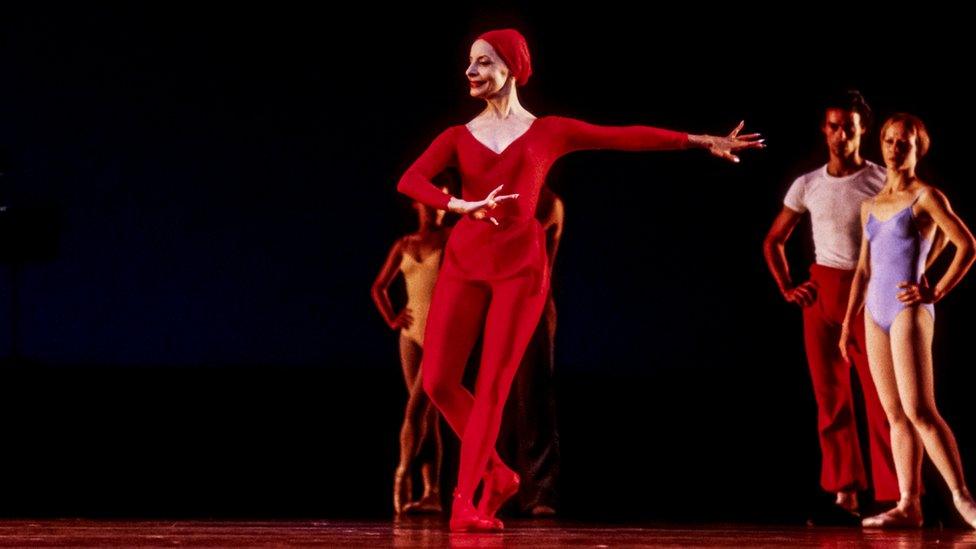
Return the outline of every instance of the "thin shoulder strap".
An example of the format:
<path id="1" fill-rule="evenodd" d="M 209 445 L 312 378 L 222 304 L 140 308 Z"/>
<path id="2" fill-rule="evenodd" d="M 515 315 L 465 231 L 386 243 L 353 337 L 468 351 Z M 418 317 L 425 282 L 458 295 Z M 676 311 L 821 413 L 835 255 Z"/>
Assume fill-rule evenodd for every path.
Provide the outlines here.
<path id="1" fill-rule="evenodd" d="M 923 193 L 925 193 L 926 189 L 924 188 L 918 192 L 915 197 L 910 206 L 914 206 L 918 201 Z"/>

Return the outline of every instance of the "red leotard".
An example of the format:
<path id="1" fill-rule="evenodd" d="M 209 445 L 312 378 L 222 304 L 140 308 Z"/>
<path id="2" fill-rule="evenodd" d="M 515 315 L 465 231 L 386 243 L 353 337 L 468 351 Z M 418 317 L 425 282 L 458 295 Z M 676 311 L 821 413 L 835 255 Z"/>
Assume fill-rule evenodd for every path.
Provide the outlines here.
<path id="1" fill-rule="evenodd" d="M 570 118 L 549 116 L 536 119 L 526 131 L 499 154 L 479 142 L 464 125 L 453 126 L 442 132 L 405 173 L 397 186 L 400 191 L 421 202 L 440 209 L 446 209 L 449 198 L 430 182 L 431 178 L 449 166 L 458 167 L 462 183 L 462 199 L 470 201 L 482 200 L 496 187 L 504 184 L 501 194 L 520 194 L 517 199 L 502 203 L 493 213 L 501 227 L 482 221 L 464 217 L 454 230 L 447 245 L 444 267 L 468 279 L 489 280 L 508 277 L 526 270 L 540 273 L 546 269 L 544 237 L 534 216 L 539 194 L 550 168 L 559 157 L 570 152 L 585 149 L 649 150 L 680 149 L 687 146 L 687 134 L 645 126 L 611 127 L 594 125 Z"/>
<path id="2" fill-rule="evenodd" d="M 459 168 L 463 200 L 480 201 L 501 184 L 503 194 L 519 194 L 519 198 L 502 203 L 492 213 L 500 226 L 465 216 L 452 231 L 430 306 L 425 333 L 425 350 L 421 365 L 424 387 L 462 442 L 457 498 L 467 505 L 492 458 L 491 475 L 498 477 L 495 485 L 506 485 L 504 476 L 511 474 L 494 452 L 503 409 L 517 367 L 540 320 L 549 284 L 544 234 L 534 215 L 541 188 L 552 164 L 564 154 L 582 149 L 653 150 L 687 148 L 688 136 L 684 133 L 644 126 L 611 127 L 594 125 L 570 118 L 550 116 L 540 118 L 499 154 L 479 142 L 463 124 L 443 131 L 402 176 L 397 189 L 422 203 L 445 210 L 450 198 L 431 183 L 431 179 L 450 165 Z M 475 397 L 461 385 L 461 377 L 472 347 L 480 330 L 485 334 Z"/>

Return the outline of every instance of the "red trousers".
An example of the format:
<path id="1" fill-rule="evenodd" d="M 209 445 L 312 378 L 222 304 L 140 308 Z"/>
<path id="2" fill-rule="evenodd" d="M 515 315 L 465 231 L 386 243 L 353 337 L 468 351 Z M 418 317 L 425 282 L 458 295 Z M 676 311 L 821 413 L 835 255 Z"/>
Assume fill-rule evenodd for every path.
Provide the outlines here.
<path id="1" fill-rule="evenodd" d="M 811 281 L 816 288 L 816 300 L 812 305 L 803 309 L 805 345 L 818 409 L 818 426 L 822 458 L 821 485 L 828 492 L 866 489 L 868 485 L 857 432 L 852 395 L 850 365 L 844 362 L 838 348 L 841 324 L 846 312 L 853 272 L 813 264 L 810 270 Z M 870 373 L 866 352 L 864 318 L 861 312 L 852 324 L 852 342 L 849 355 L 857 373 L 864 396 L 870 448 L 870 457 L 875 500 L 892 501 L 899 498 L 898 484 L 893 462 L 890 439 L 890 428 Z"/>
<path id="2" fill-rule="evenodd" d="M 513 380 L 525 351 L 539 323 L 548 293 L 548 277 L 529 271 L 499 280 L 472 280 L 456 274 L 446 265 L 438 276 L 427 320 L 422 368 L 424 388 L 452 428 L 461 438 L 461 455 L 457 491 L 466 501 L 471 499 L 483 475 L 489 459 L 499 460 L 495 448 L 504 408 Z M 462 377 L 472 347 L 483 329 L 483 347 L 474 396 L 462 386 Z"/>

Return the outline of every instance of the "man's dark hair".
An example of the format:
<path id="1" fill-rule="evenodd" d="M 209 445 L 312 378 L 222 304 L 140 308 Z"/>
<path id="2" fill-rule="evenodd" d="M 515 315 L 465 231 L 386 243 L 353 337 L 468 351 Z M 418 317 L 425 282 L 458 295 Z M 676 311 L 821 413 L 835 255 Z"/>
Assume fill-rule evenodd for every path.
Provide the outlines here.
<path id="1" fill-rule="evenodd" d="M 823 110 L 834 109 L 839 109 L 847 111 L 856 112 L 860 115 L 860 123 L 863 128 L 867 129 L 871 127 L 872 121 L 872 111 L 861 93 L 857 90 L 846 90 L 846 91 L 835 93 L 827 98 L 823 106 Z"/>

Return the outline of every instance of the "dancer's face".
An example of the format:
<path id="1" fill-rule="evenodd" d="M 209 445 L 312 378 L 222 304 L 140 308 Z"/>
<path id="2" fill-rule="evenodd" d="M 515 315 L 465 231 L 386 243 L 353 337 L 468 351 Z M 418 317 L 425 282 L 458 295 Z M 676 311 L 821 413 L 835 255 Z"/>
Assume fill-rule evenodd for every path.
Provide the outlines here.
<path id="1" fill-rule="evenodd" d="M 837 108 L 831 108 L 826 110 L 824 123 L 822 129 L 831 155 L 843 158 L 848 158 L 858 152 L 861 142 L 861 137 L 865 133 L 860 114 L 856 112 Z"/>
<path id="2" fill-rule="evenodd" d="M 470 96 L 478 98 L 489 98 L 503 90 L 510 74 L 509 69 L 488 42 L 479 39 L 473 43 L 470 52 L 469 63 L 466 74 L 470 87 Z"/>
<path id="3" fill-rule="evenodd" d="M 886 165 L 889 169 L 898 170 L 914 169 L 917 162 L 917 132 L 913 129 L 906 128 L 905 124 L 901 122 L 896 122 L 889 125 L 882 136 L 882 154 Z"/>
<path id="4" fill-rule="evenodd" d="M 413 208 L 417 214 L 418 222 L 421 225 L 436 226 L 440 226 L 441 222 L 443 219 L 443 212 L 419 202 L 413 202 Z"/>
<path id="5" fill-rule="evenodd" d="M 437 227 L 442 226 L 446 213 L 446 211 L 433 208 L 417 201 L 413 201 L 412 206 L 418 217 L 419 224 L 430 223 Z M 446 187 L 440 187 L 441 192 L 445 194 L 449 194 L 448 188 Z"/>

